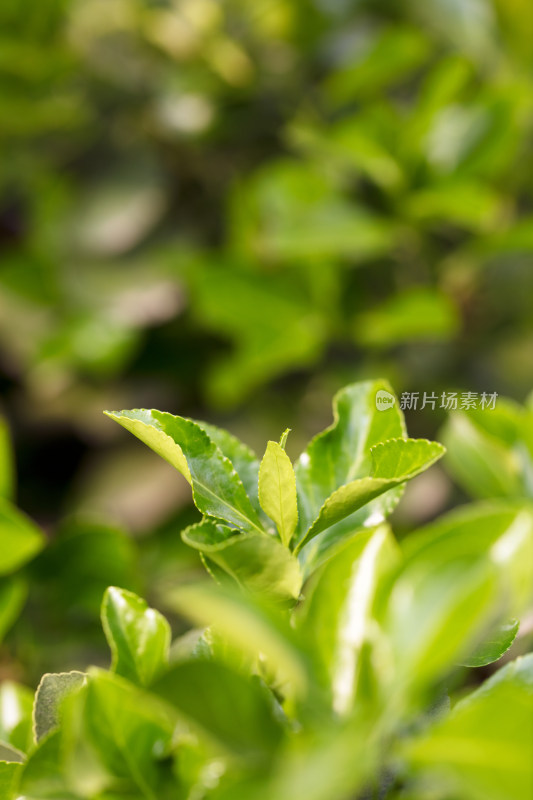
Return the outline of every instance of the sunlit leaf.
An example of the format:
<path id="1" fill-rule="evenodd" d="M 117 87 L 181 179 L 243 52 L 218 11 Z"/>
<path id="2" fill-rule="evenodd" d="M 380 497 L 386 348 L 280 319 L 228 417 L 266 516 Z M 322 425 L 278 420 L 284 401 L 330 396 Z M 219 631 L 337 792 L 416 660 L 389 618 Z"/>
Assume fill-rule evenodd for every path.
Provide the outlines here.
<path id="1" fill-rule="evenodd" d="M 148 607 L 147 603 L 135 594 L 115 587 L 109 587 L 104 596 L 102 607 L 102 624 L 113 656 L 112 670 L 118 674 L 144 685 L 149 685 L 167 664 L 171 633 L 169 624 L 163 616 L 156 610 Z"/>
<path id="2" fill-rule="evenodd" d="M 139 411 L 108 412 L 109 416 L 135 435 L 176 468 L 191 483 L 195 504 L 204 513 L 221 519 L 248 532 L 262 532 L 262 527 L 257 514 L 248 497 L 242 483 L 233 466 L 204 430 L 193 421 L 157 411 L 137 410 Z"/>
<path id="3" fill-rule="evenodd" d="M 276 524 L 282 543 L 288 547 L 297 525 L 298 517 L 296 485 L 294 472 L 291 461 L 283 448 L 277 442 L 269 441 L 259 470 L 259 500 L 264 511 Z"/>

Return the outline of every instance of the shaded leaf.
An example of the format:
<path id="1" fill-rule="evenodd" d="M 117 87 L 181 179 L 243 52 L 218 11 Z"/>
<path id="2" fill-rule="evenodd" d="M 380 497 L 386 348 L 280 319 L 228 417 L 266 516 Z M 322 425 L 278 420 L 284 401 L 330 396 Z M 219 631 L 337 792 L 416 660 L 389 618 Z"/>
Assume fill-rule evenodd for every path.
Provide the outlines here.
<path id="1" fill-rule="evenodd" d="M 91 668 L 88 673 L 87 684 L 79 698 L 83 708 L 77 712 L 82 714 L 84 727 L 83 736 L 88 738 L 102 763 L 111 774 L 119 778 L 131 780 L 140 796 L 153 800 L 157 799 L 159 778 L 158 761 L 167 753 L 174 728 L 173 714 L 164 704 L 118 675 Z M 77 710 L 75 705 L 71 712 Z"/>
<path id="2" fill-rule="evenodd" d="M 224 664 L 213 661 L 196 660 L 191 662 L 182 662 L 172 667 L 169 672 L 153 685 L 152 690 L 174 706 L 183 716 L 211 738 L 224 750 L 229 750 L 237 755 L 256 761 L 271 757 L 282 740 L 283 728 L 277 719 L 258 679 L 253 677 L 245 677 Z"/>
<path id="3" fill-rule="evenodd" d="M 35 738 L 38 742 L 60 724 L 60 710 L 62 702 L 69 694 L 78 690 L 84 685 L 86 678 L 85 673 L 74 671 L 63 673 L 47 673 L 42 678 L 35 696 L 33 713 Z"/>
<path id="4" fill-rule="evenodd" d="M 25 754 L 10 745 L 0 741 L 0 762 L 23 763 L 25 759 Z"/>
<path id="5" fill-rule="evenodd" d="M 278 541 L 270 535 L 249 533 L 245 534 L 236 533 L 230 529 L 211 520 L 207 519 L 182 531 L 182 539 L 190 546 L 201 551 L 204 555 L 250 591 L 280 600 L 296 599 L 300 591 L 302 579 L 298 560 Z"/>
<path id="6" fill-rule="evenodd" d="M 53 731 L 48 735 L 40 740 L 29 756 L 27 762 L 23 765 L 20 778 L 19 793 L 24 797 L 39 800 L 79 800 L 75 793 L 70 790 L 62 770 L 61 746 L 62 742 L 59 731 Z"/>

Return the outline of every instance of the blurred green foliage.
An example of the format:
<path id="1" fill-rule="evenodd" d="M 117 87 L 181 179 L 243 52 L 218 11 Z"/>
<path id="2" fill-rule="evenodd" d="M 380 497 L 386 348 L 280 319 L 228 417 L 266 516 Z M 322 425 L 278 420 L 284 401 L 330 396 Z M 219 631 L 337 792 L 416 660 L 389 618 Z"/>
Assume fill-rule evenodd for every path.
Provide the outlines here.
<path id="1" fill-rule="evenodd" d="M 531 495 L 531 407 L 518 408 L 533 384 L 533 54 L 533 8 L 528 0 L 253 0 L 4 0 L 0 5 L 0 402 L 14 444 L 0 427 L 1 519 L 18 520 L 34 543 L 42 538 L 24 512 L 40 523 L 51 544 L 40 553 L 28 552 L 0 582 L 6 644 L 0 655 L 1 676 L 33 682 L 46 669 L 75 668 L 105 658 L 97 608 L 106 585 L 115 584 L 153 599 L 200 565 L 176 533 L 200 519 L 190 507 L 188 488 L 101 417 L 102 408 L 155 407 L 224 424 L 257 449 L 290 424 L 289 454 L 328 421 L 329 396 L 344 383 L 384 375 L 401 391 L 496 391 L 512 398 L 493 415 L 459 412 L 446 421 L 444 409 L 406 412 L 413 436 L 434 436 L 441 425 L 449 450 L 444 471 L 437 467 L 407 491 L 400 525 L 407 529 L 463 498 Z M 26 612 L 10 630 L 28 594 Z"/>

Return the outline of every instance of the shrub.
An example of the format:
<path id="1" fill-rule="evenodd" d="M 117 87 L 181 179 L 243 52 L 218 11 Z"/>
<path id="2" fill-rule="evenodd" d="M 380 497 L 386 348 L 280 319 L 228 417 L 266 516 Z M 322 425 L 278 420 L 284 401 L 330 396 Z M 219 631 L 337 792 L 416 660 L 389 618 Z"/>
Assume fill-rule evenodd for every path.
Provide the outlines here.
<path id="1" fill-rule="evenodd" d="M 198 626 L 172 642 L 168 621 L 132 591 L 108 587 L 102 603 L 102 625 L 112 653 L 111 668 L 44 675 L 32 705 L 25 690 L 16 684 L 3 684 L 0 701 L 0 784 L 5 798 L 72 800 L 164 799 L 273 800 L 364 798 L 530 800 L 532 787 L 533 654 L 512 660 L 481 683 L 475 670 L 499 659 L 513 643 L 521 618 L 531 604 L 533 579 L 533 511 L 530 500 L 519 494 L 463 507 L 397 541 L 385 520 L 399 500 L 405 483 L 439 460 L 445 449 L 439 443 L 407 438 L 402 414 L 388 384 L 379 381 L 349 385 L 335 397 L 333 424 L 312 440 L 293 468 L 285 449 L 287 434 L 267 445 L 262 461 L 232 435 L 211 425 L 156 411 L 136 410 L 108 414 L 172 464 L 189 481 L 202 521 L 181 532 L 185 543 L 198 550 L 213 580 L 174 587 L 166 597 L 167 606 Z M 525 410 L 523 466 L 531 460 L 530 414 Z"/>

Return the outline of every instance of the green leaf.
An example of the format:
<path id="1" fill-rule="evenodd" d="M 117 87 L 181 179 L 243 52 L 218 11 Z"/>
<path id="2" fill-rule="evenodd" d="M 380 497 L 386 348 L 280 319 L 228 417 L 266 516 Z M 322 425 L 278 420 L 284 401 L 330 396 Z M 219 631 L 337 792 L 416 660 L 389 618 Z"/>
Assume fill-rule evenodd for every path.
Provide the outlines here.
<path id="1" fill-rule="evenodd" d="M 82 707 L 78 709 L 76 703 L 66 712 L 74 722 L 81 714 L 84 727 L 83 737 L 88 739 L 105 768 L 115 777 L 130 780 L 140 796 L 152 800 L 158 800 L 159 766 L 157 762 L 167 754 L 173 733 L 175 720 L 171 710 L 151 695 L 119 676 L 92 667 L 88 672 L 87 684 L 79 698 L 75 698 Z M 132 796 L 138 796 L 132 788 Z"/>
<path id="2" fill-rule="evenodd" d="M 456 480 L 472 495 L 477 498 L 514 497 L 525 494 L 521 472 L 521 462 L 518 453 L 501 439 L 482 429 L 470 415 L 462 412 L 456 412 L 451 415 L 442 432 L 442 437 L 447 449 L 446 465 Z M 485 416 L 491 415 L 493 411 L 486 411 Z"/>
<path id="3" fill-rule="evenodd" d="M 25 754 L 33 743 L 33 699 L 34 693 L 26 687 L 12 681 L 3 681 L 0 687 L 0 740 L 7 742 Z"/>
<path id="4" fill-rule="evenodd" d="M 408 702 L 410 694 L 416 695 L 472 652 L 497 609 L 498 585 L 494 569 L 489 562 L 469 563 L 456 559 L 443 564 L 438 561 L 422 560 L 406 566 L 393 585 L 384 617 L 384 627 L 394 659 L 395 685 L 402 702 Z"/>
<path id="5" fill-rule="evenodd" d="M 22 765 L 11 760 L 0 761 L 0 796 L 5 800 L 12 800 L 18 793 L 17 788 L 22 772 Z"/>
<path id="6" fill-rule="evenodd" d="M 489 691 L 495 686 L 502 683 L 519 686 L 525 689 L 529 694 L 533 695 L 533 653 L 529 653 L 513 660 L 498 670 L 489 678 L 472 694 L 465 698 L 465 703 L 469 699 L 477 697 Z"/>
<path id="7" fill-rule="evenodd" d="M 176 468 L 192 486 L 194 503 L 202 513 L 224 520 L 231 525 L 248 532 L 264 532 L 257 514 L 234 467 L 200 425 L 190 420 L 158 411 L 135 410 L 105 413 L 135 435 Z"/>
<path id="8" fill-rule="evenodd" d="M 279 600 L 297 599 L 301 588 L 302 578 L 298 560 L 278 541 L 270 535 L 249 533 L 240 534 L 212 520 L 205 520 L 182 531 L 183 541 L 201 552 L 239 583 L 255 593 Z"/>
<path id="9" fill-rule="evenodd" d="M 258 489 L 259 461 L 255 453 L 239 439 L 225 430 L 208 423 L 197 421 L 198 425 L 203 429 L 223 454 L 232 464 L 242 482 L 248 496 L 258 515 L 262 515 L 258 497 Z"/>
<path id="10" fill-rule="evenodd" d="M 260 653 L 269 660 L 269 666 L 279 671 L 285 680 L 290 681 L 294 693 L 301 694 L 309 687 L 308 665 L 295 640 L 294 632 L 280 615 L 274 613 L 254 600 L 239 593 L 204 582 L 205 583 L 180 587 L 168 593 L 165 598 L 170 607 L 196 624 L 204 626 L 210 626 L 227 641 L 254 661 Z"/>
<path id="11" fill-rule="evenodd" d="M 427 60 L 430 54 L 429 39 L 424 36 L 421 30 L 403 25 L 378 30 L 378 35 L 372 36 L 368 47 L 349 61 L 347 66 L 330 74 L 324 87 L 328 97 L 336 104 L 343 104 L 359 96 L 367 97 L 377 93 L 384 87 L 388 89 L 414 72 Z"/>
<path id="12" fill-rule="evenodd" d="M 59 731 L 53 731 L 41 740 L 32 751 L 22 769 L 18 790 L 20 795 L 31 800 L 79 800 L 79 796 L 69 790 L 63 772 L 62 755 L 61 746 L 63 742 Z"/>
<path id="13" fill-rule="evenodd" d="M 69 517 L 60 527 L 51 541 L 32 565 L 32 575 L 42 588 L 43 614 L 56 621 L 63 616 L 62 612 L 66 607 L 76 619 L 94 620 L 99 617 L 103 595 L 108 586 L 117 585 L 135 591 L 141 585 L 138 547 L 127 532 L 119 527 L 90 518 Z"/>
<path id="14" fill-rule="evenodd" d="M 34 694 L 30 689 L 20 684 L 10 681 L 3 681 L 0 686 L 0 740 L 7 742 L 20 751 L 27 752 L 33 742 L 33 722 L 32 718 Z"/>
<path id="15" fill-rule="evenodd" d="M 320 355 L 326 335 L 326 321 L 313 306 L 304 281 L 286 270 L 272 271 L 252 270 L 246 261 L 243 267 L 235 264 L 234 256 L 221 258 L 218 252 L 215 257 L 207 259 L 204 253 L 199 263 L 193 263 L 186 275 L 192 297 L 191 312 L 202 329 L 214 332 L 231 342 L 233 348 L 227 353 L 221 354 L 207 370 L 204 380 L 209 400 L 213 407 L 233 406 L 254 389 L 293 368 L 313 364 Z M 239 225 L 238 236 L 254 240 L 256 232 Z M 255 249 L 255 242 L 246 242 L 246 249 Z M 251 208 L 246 199 L 244 205 L 247 214 Z"/>
<path id="16" fill-rule="evenodd" d="M 0 417 L 0 497 L 12 500 L 14 488 L 14 474 L 13 457 L 8 426 L 4 419 Z"/>
<path id="17" fill-rule="evenodd" d="M 336 712 L 344 714 L 351 711 L 357 691 L 363 647 L 372 639 L 375 622 L 373 616 L 373 604 L 380 581 L 396 563 L 399 556 L 397 547 L 389 528 L 385 525 L 362 532 L 339 550 L 316 575 L 313 586 L 308 591 L 305 605 L 297 619 L 299 628 L 309 641 L 318 672 L 331 695 L 332 705 Z"/>
<path id="18" fill-rule="evenodd" d="M 354 330 L 356 341 L 361 344 L 381 347 L 396 346 L 402 342 L 433 339 L 449 339 L 457 332 L 458 326 L 457 313 L 449 298 L 433 289 L 412 289 L 392 296 L 378 308 L 359 313 L 355 319 Z"/>
<path id="19" fill-rule="evenodd" d="M 475 650 L 470 656 L 462 661 L 462 665 L 469 667 L 482 667 L 497 661 L 510 648 L 514 641 L 518 632 L 519 624 L 518 620 L 500 624 L 490 635 L 490 638 L 484 640 Z"/>
<path id="20" fill-rule="evenodd" d="M 414 223 L 422 226 L 426 223 L 447 223 L 468 231 L 486 231 L 491 232 L 502 210 L 502 198 L 490 185 L 469 179 L 460 179 L 438 183 L 433 186 L 416 191 L 407 198 L 404 207 L 405 211 Z"/>
<path id="21" fill-rule="evenodd" d="M 10 628 L 19 615 L 26 599 L 28 589 L 27 582 L 18 577 L 8 577 L 4 578 L 0 578 L 0 642 L 5 634 Z"/>
<path id="22" fill-rule="evenodd" d="M 523 667 L 528 679 L 522 680 L 521 665 L 509 664 L 501 678 L 498 673 L 478 690 L 458 704 L 449 716 L 407 745 L 405 753 L 410 764 L 435 790 L 432 796 L 439 798 L 455 796 L 467 797 L 473 800 L 529 800 L 533 792 L 533 763 L 531 756 L 533 749 L 533 686 L 530 655 Z"/>
<path id="23" fill-rule="evenodd" d="M 101 615 L 103 628 L 112 653 L 112 671 L 144 686 L 148 686 L 167 664 L 171 637 L 170 627 L 166 619 L 157 611 L 149 607 L 145 601 L 132 592 L 109 586 L 104 596 Z"/>
<path id="24" fill-rule="evenodd" d="M 432 680 L 457 664 L 472 656 L 495 620 L 504 620 L 519 614 L 528 607 L 532 596 L 533 574 L 533 515 L 526 505 L 495 503 L 470 507 L 447 515 L 437 522 L 406 538 L 402 544 L 404 563 L 390 591 L 384 625 L 394 651 L 399 679 L 407 684 L 414 680 L 424 683 Z"/>
<path id="25" fill-rule="evenodd" d="M 298 550 L 316 535 L 352 514 L 378 496 L 403 483 L 419 474 L 441 458 L 445 451 L 444 447 L 438 443 L 422 439 L 392 439 L 373 446 L 370 451 L 372 459 L 372 476 L 355 480 L 341 487 L 332 493 L 323 504 L 316 519 L 303 538 L 299 541 Z"/>
<path id="26" fill-rule="evenodd" d="M 371 474 L 371 446 L 392 438 L 406 437 L 403 417 L 388 382 L 383 381 L 359 382 L 346 387 L 335 396 L 333 403 L 334 421 L 332 425 L 313 439 L 299 459 L 295 467 L 299 512 L 298 541 L 300 542 L 318 516 L 325 501 L 339 488 L 357 479 L 367 477 Z M 363 512 L 352 515 L 329 533 L 333 543 L 378 514 L 381 518 L 392 509 L 399 499 L 402 489 L 395 488 L 387 496 L 368 505 Z M 378 392 L 383 392 L 389 403 L 378 410 Z"/>
<path id="27" fill-rule="evenodd" d="M 59 725 L 61 705 L 65 697 L 81 688 L 84 684 L 86 679 L 85 673 L 74 671 L 63 673 L 48 673 L 43 676 L 36 692 L 33 711 L 35 740 L 38 742 Z"/>
<path id="28" fill-rule="evenodd" d="M 484 559 L 496 567 L 501 586 L 500 603 L 504 617 L 519 617 L 528 607 L 532 597 L 533 575 L 533 510 L 527 502 L 516 502 L 497 501 L 475 504 L 458 509 L 445 515 L 435 522 L 415 532 L 401 543 L 407 560 L 424 558 L 433 563 L 462 559 L 468 561 Z"/>
<path id="29" fill-rule="evenodd" d="M 296 484 L 294 472 L 291 461 L 282 446 L 276 442 L 269 441 L 259 470 L 259 500 L 264 511 L 276 524 L 282 543 L 288 547 L 297 525 L 298 519 Z"/>
<path id="30" fill-rule="evenodd" d="M 177 664 L 164 676 L 152 686 L 152 690 L 174 706 L 184 718 L 217 743 L 223 749 L 250 760 L 260 762 L 272 756 L 282 740 L 283 727 L 276 717 L 271 703 L 258 679 L 244 676 L 224 664 L 213 661 L 194 660 Z"/>
<path id="31" fill-rule="evenodd" d="M 360 260 L 386 252 L 394 241 L 397 233 L 395 222 L 374 212 L 369 208 L 348 201 L 324 170 L 295 159 L 281 159 L 267 169 L 258 171 L 235 195 L 236 223 L 233 232 L 235 243 L 248 259 L 257 257 L 258 251 L 270 258 L 282 261 L 302 260 L 309 270 L 308 263 L 343 257 Z M 265 301 L 265 291 L 270 301 L 271 286 L 282 285 L 273 272 L 265 276 L 268 286 L 261 287 L 261 299 L 256 288 L 256 305 L 249 310 L 252 320 L 263 321 L 261 307 Z M 302 299 L 301 294 L 293 307 L 285 347 L 297 346 L 290 335 L 296 322 L 306 322 L 300 310 Z M 271 329 L 279 326 L 284 308 L 279 302 L 274 305 L 266 305 Z M 248 328 L 253 339 L 257 334 L 252 323 Z M 284 294 L 285 306 L 292 293 L 286 289 Z M 235 293 L 237 285 L 232 275 L 230 279 Z M 321 319 L 317 319 L 319 332 Z M 258 285 L 257 276 L 253 286 Z M 306 333 L 307 324 L 301 333 Z M 235 309 L 235 298 L 231 306 Z"/>
<path id="32" fill-rule="evenodd" d="M 9 574 L 20 567 L 32 558 L 43 548 L 45 540 L 43 534 L 29 518 L 13 506 L 6 500 L 0 499 L 0 575 Z"/>

